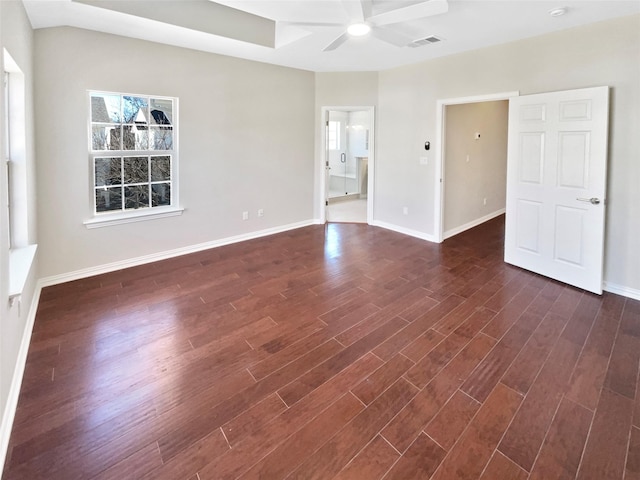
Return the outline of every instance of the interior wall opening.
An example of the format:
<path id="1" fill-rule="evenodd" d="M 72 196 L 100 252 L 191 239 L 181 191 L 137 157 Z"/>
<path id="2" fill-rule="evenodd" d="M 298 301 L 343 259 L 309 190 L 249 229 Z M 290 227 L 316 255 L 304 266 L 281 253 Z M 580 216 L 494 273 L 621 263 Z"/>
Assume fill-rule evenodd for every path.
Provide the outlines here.
<path id="1" fill-rule="evenodd" d="M 443 240 L 487 221 L 505 212 L 506 197 L 507 145 L 508 121 L 508 100 L 503 100 L 449 105 L 445 107 L 445 127 L 443 172 L 444 176 L 443 225 Z"/>
<path id="2" fill-rule="evenodd" d="M 324 206 L 325 220 L 331 222 L 370 223 L 372 202 L 371 194 L 372 186 L 373 148 L 373 107 L 340 107 L 334 108 L 324 107 L 324 167 L 325 171 L 324 180 L 325 185 Z"/>

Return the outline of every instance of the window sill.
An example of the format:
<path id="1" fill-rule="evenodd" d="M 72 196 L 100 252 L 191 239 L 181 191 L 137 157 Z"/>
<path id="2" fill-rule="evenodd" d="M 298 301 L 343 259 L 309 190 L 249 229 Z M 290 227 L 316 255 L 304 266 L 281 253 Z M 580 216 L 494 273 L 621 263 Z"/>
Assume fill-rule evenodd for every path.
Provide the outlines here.
<path id="1" fill-rule="evenodd" d="M 36 254 L 37 244 L 10 250 L 9 259 L 9 278 L 10 282 L 9 289 L 9 299 L 12 301 L 21 295 L 23 291 Z"/>
<path id="2" fill-rule="evenodd" d="M 97 216 L 87 221 L 83 222 L 86 228 L 90 229 L 130 223 L 162 218 L 182 215 L 184 208 L 176 207 L 171 207 L 159 209 L 157 207 L 152 210 L 148 210 L 133 212 L 125 214 L 108 214 Z"/>

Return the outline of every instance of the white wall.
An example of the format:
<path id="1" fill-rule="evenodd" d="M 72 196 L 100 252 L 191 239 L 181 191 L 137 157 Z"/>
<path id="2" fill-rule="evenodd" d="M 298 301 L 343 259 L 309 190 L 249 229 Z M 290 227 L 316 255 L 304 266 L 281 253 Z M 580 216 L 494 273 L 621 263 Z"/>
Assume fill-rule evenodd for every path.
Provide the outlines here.
<path id="1" fill-rule="evenodd" d="M 48 277 L 266 229 L 313 221 L 314 141 L 314 73 L 72 28 L 36 30 L 36 71 L 39 196 L 39 227 L 41 242 L 41 277 Z M 87 89 L 179 97 L 180 203 L 186 210 L 181 216 L 88 230 L 82 223 L 92 215 L 90 172 L 87 148 Z M 243 210 L 251 213 L 248 221 L 241 220 Z M 264 209 L 264 217 L 257 218 L 257 209 Z"/>
<path id="2" fill-rule="evenodd" d="M 6 170 L 3 166 L 0 170 L 0 183 L 2 190 L 0 197 L 0 411 L 3 415 L 0 430 L 0 442 L 8 440 L 8 429 L 12 420 L 12 410 L 17 402 L 20 374 L 14 375 L 16 368 L 21 371 L 23 366 L 18 360 L 21 347 L 33 316 L 30 316 L 30 308 L 34 300 L 37 271 L 37 257 L 29 275 L 20 302 L 10 307 L 8 296 L 9 288 L 9 258 L 7 232 L 8 226 L 6 197 L 4 189 Z M 25 80 L 26 140 L 25 160 L 28 169 L 27 187 L 28 238 L 30 242 L 37 243 L 36 220 L 34 142 L 33 113 L 33 32 L 21 2 L 13 1 L 1 1 L 0 6 L 0 56 L 3 48 L 8 51 L 24 75 Z M 5 152 L 4 115 L 0 115 L 0 152 Z M 4 109 L 4 95 L 0 95 L 0 102 Z M 4 451 L 1 447 L 0 461 L 4 459 Z"/>
<path id="3" fill-rule="evenodd" d="M 506 200 L 507 139 L 508 127 L 508 101 L 490 101 L 446 106 L 445 123 L 444 176 L 444 206 L 443 229 L 446 237 L 448 232 L 457 231 L 462 227 L 505 208 Z M 475 133 L 480 133 L 480 138 L 476 140 Z"/>
<path id="4" fill-rule="evenodd" d="M 640 164 L 638 157 L 640 146 L 640 16 L 636 15 L 525 40 L 465 53 L 379 73 L 379 97 L 377 123 L 376 204 L 376 220 L 428 236 L 434 234 L 434 161 L 425 166 L 418 164 L 426 140 L 436 143 L 436 104 L 437 100 L 520 90 L 524 94 L 606 85 L 612 86 L 610 129 L 610 144 L 605 263 L 605 279 L 609 288 L 626 290 L 640 296 L 640 188 Z M 402 206 L 408 206 L 409 215 L 402 215 Z"/>

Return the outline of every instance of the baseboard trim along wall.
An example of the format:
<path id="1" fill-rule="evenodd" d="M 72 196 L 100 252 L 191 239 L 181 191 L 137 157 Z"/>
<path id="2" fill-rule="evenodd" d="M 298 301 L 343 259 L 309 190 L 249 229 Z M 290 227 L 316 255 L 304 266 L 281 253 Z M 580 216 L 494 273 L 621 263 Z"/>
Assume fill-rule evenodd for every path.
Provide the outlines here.
<path id="1" fill-rule="evenodd" d="M 449 230 L 443 233 L 443 240 L 451 237 L 477 226 L 494 218 L 505 213 L 507 209 L 503 208 L 489 214 L 462 225 Z"/>
<path id="2" fill-rule="evenodd" d="M 2 417 L 2 422 L 0 426 L 0 475 L 2 474 L 8 449 L 13 424 L 16 412 L 22 380 L 24 375 L 28 353 L 42 286 L 39 281 L 35 288 L 25 325 L 12 378 L 4 411 Z"/>
<path id="3" fill-rule="evenodd" d="M 604 284 L 603 289 L 608 292 L 630 298 L 636 300 L 640 301 L 640 290 L 635 289 L 610 283 L 605 281 Z"/>
<path id="4" fill-rule="evenodd" d="M 407 235 L 435 243 L 435 236 L 422 232 L 381 221 L 374 221 L 371 225 Z"/>
<path id="5" fill-rule="evenodd" d="M 67 273 L 41 278 L 40 283 L 42 287 L 54 285 L 124 269 L 188 254 L 245 241 L 288 231 L 316 224 L 314 220 L 309 220 L 271 228 L 247 233 L 212 241 L 134 258 L 74 271 Z"/>

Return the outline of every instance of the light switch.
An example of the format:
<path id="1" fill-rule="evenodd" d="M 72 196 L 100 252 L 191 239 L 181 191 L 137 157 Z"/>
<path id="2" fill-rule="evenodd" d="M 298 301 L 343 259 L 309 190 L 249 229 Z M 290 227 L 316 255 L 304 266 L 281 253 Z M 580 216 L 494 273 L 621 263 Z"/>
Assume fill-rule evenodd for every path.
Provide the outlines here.
<path id="1" fill-rule="evenodd" d="M 428 157 L 426 156 L 421 156 L 419 160 L 420 165 L 428 165 Z"/>

